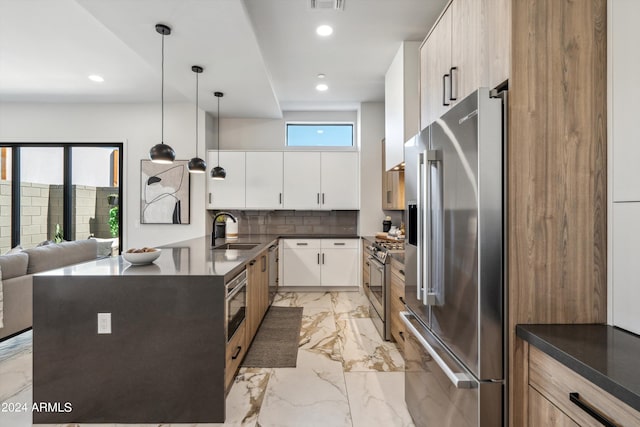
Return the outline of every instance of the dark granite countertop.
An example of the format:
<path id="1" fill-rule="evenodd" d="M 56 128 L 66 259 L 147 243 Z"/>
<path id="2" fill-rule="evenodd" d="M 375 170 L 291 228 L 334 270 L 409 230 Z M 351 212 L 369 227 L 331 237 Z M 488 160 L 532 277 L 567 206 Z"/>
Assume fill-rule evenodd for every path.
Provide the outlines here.
<path id="1" fill-rule="evenodd" d="M 640 412 L 640 364 L 637 359 L 640 352 L 640 337 L 620 329 L 608 325 L 580 324 L 571 325 L 516 325 L 516 335 L 539 349 Z"/>
<path id="2" fill-rule="evenodd" d="M 150 276 L 162 275 L 167 276 L 224 276 L 225 280 L 240 272 L 246 263 L 254 258 L 262 251 L 280 238 L 358 238 L 358 236 L 329 234 L 325 235 L 299 235 L 247 234 L 233 240 L 217 239 L 215 243 L 216 247 L 228 243 L 256 243 L 255 247 L 247 250 L 229 249 L 216 249 L 211 247 L 211 236 L 205 236 L 165 245 L 159 247 L 162 251 L 159 258 L 149 265 L 135 266 L 124 260 L 122 256 L 100 259 L 45 272 L 40 275 L 106 276 L 127 276 L 131 275 Z"/>

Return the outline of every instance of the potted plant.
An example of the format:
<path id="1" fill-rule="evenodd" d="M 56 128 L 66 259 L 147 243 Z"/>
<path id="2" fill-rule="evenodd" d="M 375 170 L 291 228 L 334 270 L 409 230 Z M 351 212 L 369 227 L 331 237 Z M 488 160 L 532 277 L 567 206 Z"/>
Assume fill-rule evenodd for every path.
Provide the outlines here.
<path id="1" fill-rule="evenodd" d="M 108 204 L 111 206 L 115 206 L 119 204 L 119 198 L 118 194 L 111 194 L 107 196 L 107 198 Z"/>
<path id="2" fill-rule="evenodd" d="M 116 237 L 118 236 L 119 228 L 119 206 L 117 205 L 112 207 L 109 211 L 109 223 L 110 233 L 112 237 Z"/>

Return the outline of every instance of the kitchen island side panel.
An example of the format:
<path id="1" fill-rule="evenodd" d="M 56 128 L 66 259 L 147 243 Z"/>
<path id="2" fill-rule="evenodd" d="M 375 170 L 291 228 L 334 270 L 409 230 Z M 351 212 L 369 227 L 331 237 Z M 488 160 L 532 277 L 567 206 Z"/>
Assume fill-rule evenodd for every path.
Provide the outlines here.
<path id="1" fill-rule="evenodd" d="M 224 315 L 224 285 L 222 277 L 190 276 L 35 276 L 33 298 L 33 400 L 35 404 L 47 403 L 49 407 L 33 413 L 33 423 L 172 423 L 223 422 L 225 415 L 224 368 L 225 364 Z M 98 334 L 97 313 L 111 313 L 111 334 Z"/>

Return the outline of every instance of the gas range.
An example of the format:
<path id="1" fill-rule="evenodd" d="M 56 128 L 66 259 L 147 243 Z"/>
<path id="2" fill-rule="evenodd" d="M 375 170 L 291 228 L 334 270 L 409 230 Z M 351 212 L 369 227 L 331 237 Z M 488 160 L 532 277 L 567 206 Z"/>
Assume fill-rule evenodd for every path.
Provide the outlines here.
<path id="1" fill-rule="evenodd" d="M 404 242 L 401 241 L 397 242 L 393 242 L 382 240 L 377 240 L 371 244 L 366 247 L 368 254 L 376 258 L 380 262 L 384 264 L 388 262 L 391 259 L 387 256 L 392 253 L 404 252 Z"/>

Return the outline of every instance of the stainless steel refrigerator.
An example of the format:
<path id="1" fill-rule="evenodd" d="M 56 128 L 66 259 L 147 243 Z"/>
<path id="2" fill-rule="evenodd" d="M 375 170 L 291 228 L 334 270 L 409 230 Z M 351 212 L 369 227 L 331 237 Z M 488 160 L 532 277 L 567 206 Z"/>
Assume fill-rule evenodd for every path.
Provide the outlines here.
<path id="1" fill-rule="evenodd" d="M 405 144 L 405 174 L 407 241 L 405 248 L 405 300 L 408 311 L 400 314 L 408 332 L 405 347 L 407 366 L 405 381 L 405 399 L 416 426 L 499 426 L 504 424 L 505 373 L 503 240 L 504 166 L 503 133 L 505 126 L 503 110 L 504 94 L 499 98 L 491 97 L 488 89 L 481 88 L 457 104 L 412 140 Z"/>

